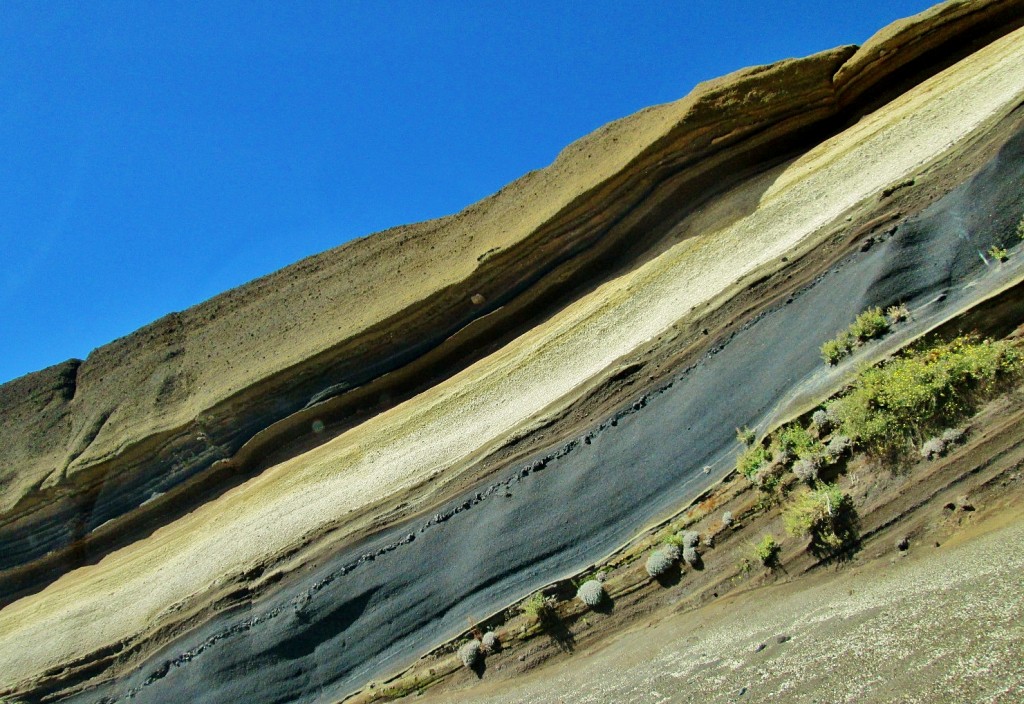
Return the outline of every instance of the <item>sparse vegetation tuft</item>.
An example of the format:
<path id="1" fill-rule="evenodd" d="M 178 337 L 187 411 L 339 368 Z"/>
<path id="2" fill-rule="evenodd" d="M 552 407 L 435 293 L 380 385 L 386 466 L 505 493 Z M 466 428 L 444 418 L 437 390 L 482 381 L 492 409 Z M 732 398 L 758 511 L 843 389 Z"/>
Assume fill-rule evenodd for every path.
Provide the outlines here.
<path id="1" fill-rule="evenodd" d="M 908 320 L 910 316 L 909 308 L 905 304 L 902 303 L 890 306 L 886 310 L 886 317 L 891 325 L 893 325 Z"/>
<path id="2" fill-rule="evenodd" d="M 746 446 L 752 446 L 756 439 L 756 435 L 754 431 L 746 426 L 741 427 L 743 428 L 737 428 L 736 431 L 737 440 Z"/>
<path id="3" fill-rule="evenodd" d="M 811 422 L 820 435 L 827 433 L 831 430 L 832 426 L 831 418 L 825 409 L 817 409 L 812 415 Z"/>
<path id="4" fill-rule="evenodd" d="M 988 251 L 989 256 L 996 260 L 1000 262 L 1005 262 L 1008 258 L 1008 253 L 1006 249 L 993 245 Z"/>
<path id="5" fill-rule="evenodd" d="M 929 460 L 936 458 L 944 454 L 946 449 L 946 442 L 940 437 L 933 437 L 922 444 L 920 450 L 920 454 L 922 458 Z"/>

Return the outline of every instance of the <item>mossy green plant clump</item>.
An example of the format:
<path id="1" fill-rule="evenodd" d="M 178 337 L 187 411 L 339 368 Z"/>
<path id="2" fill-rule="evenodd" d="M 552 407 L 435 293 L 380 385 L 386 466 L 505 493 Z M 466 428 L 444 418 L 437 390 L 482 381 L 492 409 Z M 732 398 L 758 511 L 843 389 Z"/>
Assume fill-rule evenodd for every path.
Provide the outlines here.
<path id="1" fill-rule="evenodd" d="M 902 453 L 911 444 L 940 433 L 943 429 L 954 426 L 974 412 L 979 403 L 992 397 L 1022 375 L 1024 364 L 1020 350 L 1008 341 L 995 342 L 972 336 L 960 336 L 948 342 L 912 348 L 880 365 L 862 370 L 849 391 L 829 406 L 839 421 L 841 432 L 875 455 L 891 457 Z"/>

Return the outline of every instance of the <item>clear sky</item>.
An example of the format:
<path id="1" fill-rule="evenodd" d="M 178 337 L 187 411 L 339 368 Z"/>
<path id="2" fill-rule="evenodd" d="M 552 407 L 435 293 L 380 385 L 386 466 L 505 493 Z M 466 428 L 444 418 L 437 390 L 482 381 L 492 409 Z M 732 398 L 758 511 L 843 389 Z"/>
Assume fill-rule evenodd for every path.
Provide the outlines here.
<path id="1" fill-rule="evenodd" d="M 0 1 L 0 382 L 78 356 L 154 320 L 339 243 L 388 227 L 453 213 L 528 171 L 547 165 L 566 144 L 603 124 L 647 106 L 680 98 L 698 82 L 740 68 L 864 40 L 880 26 L 930 6 L 929 0 L 609 2 L 359 1 L 259 2 L 48 2 Z"/>

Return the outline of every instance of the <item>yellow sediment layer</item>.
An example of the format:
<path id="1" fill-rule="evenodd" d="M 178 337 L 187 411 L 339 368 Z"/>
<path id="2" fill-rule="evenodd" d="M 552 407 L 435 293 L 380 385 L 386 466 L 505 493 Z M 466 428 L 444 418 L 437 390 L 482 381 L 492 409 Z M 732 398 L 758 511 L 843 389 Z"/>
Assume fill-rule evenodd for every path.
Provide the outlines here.
<path id="1" fill-rule="evenodd" d="M 435 388 L 371 420 L 319 448 L 281 464 L 140 541 L 65 576 L 41 592 L 0 610 L 0 653 L 4 654 L 0 686 L 9 685 L 100 647 L 145 631 L 171 606 L 205 590 L 224 574 L 233 574 L 290 545 L 318 527 L 455 465 L 460 459 L 509 432 L 632 349 L 663 332 L 695 306 L 714 298 L 746 275 L 772 263 L 850 207 L 930 161 L 1002 115 L 1024 97 L 1024 30 L 1011 34 L 928 81 L 780 171 L 754 211 L 724 229 L 687 239 L 648 264 L 603 286 L 512 343 Z"/>

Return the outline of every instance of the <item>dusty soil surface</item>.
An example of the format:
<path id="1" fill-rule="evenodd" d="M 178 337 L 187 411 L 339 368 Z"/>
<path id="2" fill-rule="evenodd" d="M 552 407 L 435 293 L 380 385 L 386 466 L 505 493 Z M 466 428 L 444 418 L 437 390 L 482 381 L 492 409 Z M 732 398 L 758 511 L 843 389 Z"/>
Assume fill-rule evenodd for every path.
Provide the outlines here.
<path id="1" fill-rule="evenodd" d="M 570 660 L 522 678 L 472 690 L 414 699 L 426 702 L 457 701 L 481 704 L 555 703 L 772 702 L 824 702 L 1016 703 L 1024 696 L 1024 592 L 1020 576 L 1024 567 L 1024 504 L 1020 493 L 944 543 L 915 541 L 904 558 L 892 547 L 890 554 L 856 566 L 723 599 L 712 606 L 669 617 L 622 636 L 592 652 L 577 652 Z"/>

